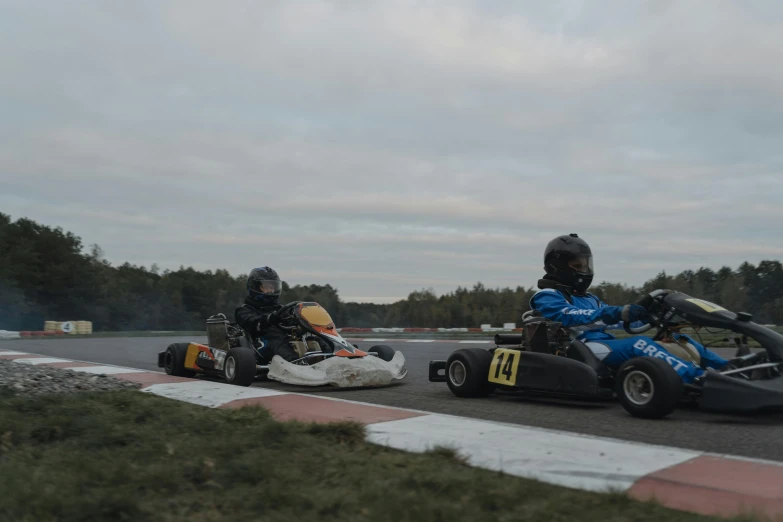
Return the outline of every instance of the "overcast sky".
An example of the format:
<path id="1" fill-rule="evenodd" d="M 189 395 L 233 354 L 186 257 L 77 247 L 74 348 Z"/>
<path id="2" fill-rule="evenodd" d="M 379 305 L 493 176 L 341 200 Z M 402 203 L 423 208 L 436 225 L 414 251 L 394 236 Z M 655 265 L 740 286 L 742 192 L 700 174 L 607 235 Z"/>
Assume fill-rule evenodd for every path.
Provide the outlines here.
<path id="1" fill-rule="evenodd" d="M 390 302 L 426 286 L 442 293 L 480 281 L 489 286 L 532 286 L 541 275 L 544 244 L 558 234 L 577 232 L 593 246 L 598 280 L 639 284 L 664 269 L 670 272 L 783 257 L 783 2 L 662 1 L 542 1 L 200 0 L 0 0 L 0 212 L 62 227 L 103 248 L 109 260 L 175 269 L 182 265 L 241 274 L 256 266 L 271 265 L 291 284 L 331 283 L 346 300 Z"/>

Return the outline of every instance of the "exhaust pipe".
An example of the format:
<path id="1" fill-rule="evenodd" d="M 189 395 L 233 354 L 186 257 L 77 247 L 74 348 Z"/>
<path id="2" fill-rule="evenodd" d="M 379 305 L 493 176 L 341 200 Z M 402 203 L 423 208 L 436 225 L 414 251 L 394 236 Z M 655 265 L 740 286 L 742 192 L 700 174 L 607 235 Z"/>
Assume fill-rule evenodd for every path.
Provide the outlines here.
<path id="1" fill-rule="evenodd" d="M 522 345 L 523 334 L 507 334 L 505 333 L 501 334 L 499 333 L 495 335 L 494 340 L 495 344 L 499 346 L 504 345 Z"/>

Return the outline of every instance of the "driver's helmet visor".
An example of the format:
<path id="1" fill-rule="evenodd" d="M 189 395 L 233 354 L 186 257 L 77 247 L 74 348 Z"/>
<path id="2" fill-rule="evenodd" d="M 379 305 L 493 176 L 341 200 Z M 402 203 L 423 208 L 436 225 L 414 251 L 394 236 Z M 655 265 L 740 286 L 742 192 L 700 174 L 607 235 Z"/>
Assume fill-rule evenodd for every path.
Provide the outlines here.
<path id="1" fill-rule="evenodd" d="M 256 285 L 256 290 L 265 295 L 280 295 L 282 291 L 282 282 L 279 280 L 259 280 Z"/>
<path id="2" fill-rule="evenodd" d="M 593 263 L 593 259 L 592 255 L 580 255 L 574 257 L 568 261 L 568 266 L 580 274 L 587 275 L 594 275 Z"/>

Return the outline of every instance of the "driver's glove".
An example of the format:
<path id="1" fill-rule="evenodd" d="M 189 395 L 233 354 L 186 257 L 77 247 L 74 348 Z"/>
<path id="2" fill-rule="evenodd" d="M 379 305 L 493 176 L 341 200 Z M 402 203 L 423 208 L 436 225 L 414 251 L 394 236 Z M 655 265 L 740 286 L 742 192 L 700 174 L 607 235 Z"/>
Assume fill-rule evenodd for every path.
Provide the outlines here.
<path id="1" fill-rule="evenodd" d="M 281 317 L 278 311 L 275 311 L 270 313 L 267 317 L 267 324 L 272 325 L 277 325 L 280 323 Z"/>
<path id="2" fill-rule="evenodd" d="M 625 323 L 630 324 L 648 318 L 648 311 L 643 307 L 639 305 L 633 304 L 623 306 L 622 310 L 621 317 Z"/>
<path id="3" fill-rule="evenodd" d="M 621 307 L 617 306 L 607 306 L 601 309 L 601 320 L 608 325 L 614 325 L 622 321 L 630 324 L 640 320 L 646 318 L 648 314 L 647 309 L 638 305 L 632 304 Z"/>

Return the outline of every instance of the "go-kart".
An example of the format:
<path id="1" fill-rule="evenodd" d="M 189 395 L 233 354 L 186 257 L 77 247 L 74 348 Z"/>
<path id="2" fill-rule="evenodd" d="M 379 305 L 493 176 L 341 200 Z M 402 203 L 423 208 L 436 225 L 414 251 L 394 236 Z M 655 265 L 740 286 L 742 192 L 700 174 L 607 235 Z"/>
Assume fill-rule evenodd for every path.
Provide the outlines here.
<path id="1" fill-rule="evenodd" d="M 671 365 L 677 360 L 645 342 L 645 356 L 630 359 L 615 369 L 609 368 L 581 341 L 573 339 L 560 323 L 547 320 L 531 311 L 523 316 L 522 334 L 496 334 L 495 347 L 488 349 L 472 348 L 457 350 L 445 361 L 430 361 L 429 378 L 430 382 L 445 382 L 457 397 L 484 397 L 496 390 L 522 391 L 546 395 L 595 399 L 617 399 L 630 415 L 646 418 L 661 418 L 667 416 L 682 402 L 694 403 L 703 410 L 715 412 L 755 412 L 783 409 L 783 335 L 753 322 L 750 314 L 731 312 L 715 304 L 671 290 L 656 290 L 638 301 L 649 313 L 649 323 L 636 327 L 624 322 L 623 327 L 630 335 L 637 335 L 657 327 L 653 340 L 673 355 L 703 367 L 698 352 L 682 330 L 688 329 L 713 328 L 730 331 L 738 350 L 727 366 L 719 371 L 709 369 L 691 384 L 684 384 Z M 758 342 L 763 350 L 752 353 L 748 344 L 748 337 Z"/>
<path id="2" fill-rule="evenodd" d="M 233 385 L 248 386 L 258 378 L 265 378 L 293 385 L 312 386 L 362 387 L 387 385 L 406 376 L 407 370 L 403 354 L 386 345 L 378 345 L 363 351 L 343 338 L 338 332 L 328 312 L 317 303 L 296 301 L 286 305 L 279 311 L 280 319 L 279 328 L 285 331 L 289 344 L 300 357 L 290 362 L 277 355 L 267 360 L 256 347 L 258 343 L 238 325 L 227 320 L 224 314 L 216 314 L 206 321 L 208 345 L 193 342 L 172 344 L 158 354 L 158 366 L 164 368 L 168 375 L 191 377 L 199 373 L 220 378 Z"/>

